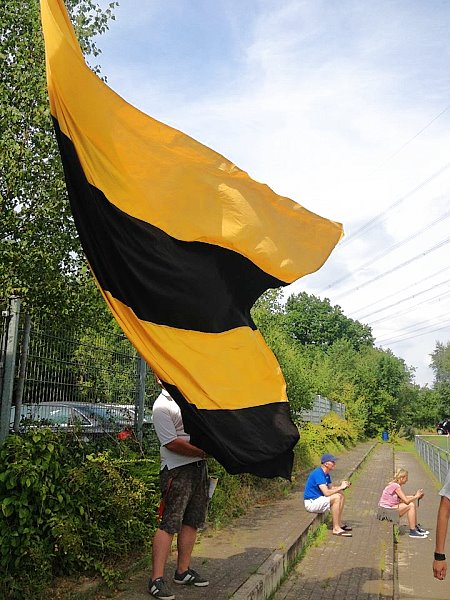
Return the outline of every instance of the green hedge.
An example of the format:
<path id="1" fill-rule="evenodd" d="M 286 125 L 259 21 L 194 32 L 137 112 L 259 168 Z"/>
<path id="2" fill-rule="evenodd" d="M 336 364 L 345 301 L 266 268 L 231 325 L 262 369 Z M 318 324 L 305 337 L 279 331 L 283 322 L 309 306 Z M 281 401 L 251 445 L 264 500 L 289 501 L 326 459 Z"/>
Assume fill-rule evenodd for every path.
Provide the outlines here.
<path id="1" fill-rule="evenodd" d="M 140 468 L 147 476 L 136 477 L 130 464 L 112 459 L 108 454 L 86 455 L 85 449 L 74 440 L 69 444 L 66 435 L 62 444 L 56 435 L 47 429 L 21 436 L 9 436 L 0 450 L 0 569 L 1 575 L 0 598 L 41 598 L 54 576 L 87 571 L 100 573 L 108 581 L 117 574 L 113 563 L 135 548 L 141 548 L 150 542 L 155 523 L 155 505 L 158 500 L 156 481 L 159 464 L 148 460 Z"/>

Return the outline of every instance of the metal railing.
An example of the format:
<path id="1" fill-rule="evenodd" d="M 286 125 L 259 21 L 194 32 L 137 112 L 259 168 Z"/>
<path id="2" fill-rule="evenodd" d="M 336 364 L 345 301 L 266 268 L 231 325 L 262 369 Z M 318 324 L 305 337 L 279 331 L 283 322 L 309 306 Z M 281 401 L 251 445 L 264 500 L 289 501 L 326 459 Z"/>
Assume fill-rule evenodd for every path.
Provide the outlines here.
<path id="1" fill-rule="evenodd" d="M 415 446 L 416 450 L 420 456 L 429 467 L 440 482 L 443 483 L 450 467 L 450 436 L 431 436 L 415 435 Z M 435 443 L 430 441 L 430 438 L 436 438 Z"/>

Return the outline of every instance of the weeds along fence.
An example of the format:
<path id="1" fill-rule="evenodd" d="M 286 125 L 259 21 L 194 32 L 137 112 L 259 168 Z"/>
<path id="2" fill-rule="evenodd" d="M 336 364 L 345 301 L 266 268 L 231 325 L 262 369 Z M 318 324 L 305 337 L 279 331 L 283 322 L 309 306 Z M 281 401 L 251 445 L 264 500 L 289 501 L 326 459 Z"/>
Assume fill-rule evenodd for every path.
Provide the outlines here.
<path id="1" fill-rule="evenodd" d="M 416 450 L 423 460 L 430 468 L 439 481 L 443 484 L 447 473 L 450 468 L 450 436 L 429 436 L 415 435 L 415 444 Z"/>
<path id="2" fill-rule="evenodd" d="M 2 311 L 0 326 L 0 381 L 1 403 L 0 442 L 12 431 L 17 432 L 40 423 L 65 431 L 77 431 L 84 437 L 94 438 L 106 434 L 136 435 L 141 442 L 145 429 L 152 430 L 149 410 L 157 393 L 157 386 L 153 376 L 126 337 L 111 326 L 110 331 L 64 326 L 54 321 L 33 319 L 20 310 L 20 298 L 10 298 Z"/>
<path id="3" fill-rule="evenodd" d="M 20 298 L 14 297 L 0 303 L 2 309 L 0 325 L 0 444 L 10 432 L 19 432 L 42 424 L 63 432 L 75 432 L 88 439 L 108 435 L 113 437 L 135 435 L 141 443 L 145 433 L 149 448 L 155 450 L 157 441 L 151 422 L 151 407 L 159 390 L 153 375 L 126 337 L 112 325 L 109 330 L 63 325 L 57 320 L 31 318 L 21 308 Z M 310 408 L 293 415 L 296 420 L 318 423 L 332 410 L 345 419 L 345 405 L 317 395 Z"/>

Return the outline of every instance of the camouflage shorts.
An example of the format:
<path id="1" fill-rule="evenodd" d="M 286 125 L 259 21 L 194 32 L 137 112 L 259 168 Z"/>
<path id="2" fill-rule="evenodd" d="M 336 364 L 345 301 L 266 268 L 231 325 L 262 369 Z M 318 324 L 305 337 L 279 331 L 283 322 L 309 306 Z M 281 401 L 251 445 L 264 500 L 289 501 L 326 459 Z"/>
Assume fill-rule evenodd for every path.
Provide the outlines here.
<path id="1" fill-rule="evenodd" d="M 170 534 L 179 533 L 182 524 L 198 529 L 204 526 L 208 502 L 208 474 L 206 461 L 203 460 L 171 469 L 164 468 L 160 473 L 160 480 L 161 492 L 164 498 L 164 510 L 159 528 Z"/>

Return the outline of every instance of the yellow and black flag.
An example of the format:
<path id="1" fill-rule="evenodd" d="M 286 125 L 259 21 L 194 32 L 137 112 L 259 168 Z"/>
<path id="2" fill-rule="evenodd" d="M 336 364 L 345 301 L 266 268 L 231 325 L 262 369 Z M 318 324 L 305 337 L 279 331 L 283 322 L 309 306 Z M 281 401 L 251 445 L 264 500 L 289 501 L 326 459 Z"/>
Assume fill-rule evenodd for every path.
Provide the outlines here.
<path id="1" fill-rule="evenodd" d="M 265 477 L 290 476 L 298 432 L 290 418 L 284 379 L 277 361 L 251 319 L 250 310 L 256 299 L 267 289 L 283 286 L 321 267 L 342 235 L 341 225 L 318 216 L 253 179 L 222 156 L 188 136 L 140 112 L 117 95 L 87 67 L 62 0 L 41 0 L 50 106 L 61 153 L 71 206 L 81 242 L 99 287 L 120 326 L 181 407 L 184 423 L 193 443 L 215 457 L 230 473 L 249 472 Z"/>

